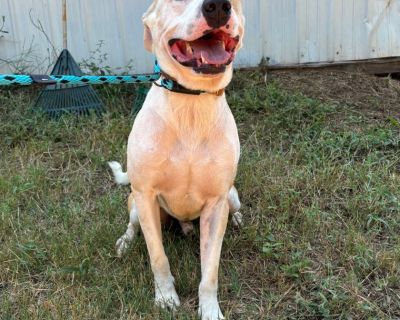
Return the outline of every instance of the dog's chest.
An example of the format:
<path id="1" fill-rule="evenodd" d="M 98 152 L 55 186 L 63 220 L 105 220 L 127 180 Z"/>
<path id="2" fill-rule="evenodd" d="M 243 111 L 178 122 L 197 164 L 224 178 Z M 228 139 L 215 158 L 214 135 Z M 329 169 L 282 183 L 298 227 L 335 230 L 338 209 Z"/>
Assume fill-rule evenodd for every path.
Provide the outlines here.
<path id="1" fill-rule="evenodd" d="M 159 197 L 160 204 L 171 214 L 181 220 L 190 220 L 198 217 L 199 213 L 208 201 L 226 195 L 231 187 L 235 178 L 240 149 L 236 126 L 232 115 L 225 101 L 207 101 L 211 98 L 206 96 L 202 98 L 205 102 L 193 104 L 187 108 L 180 107 L 175 113 L 168 108 L 158 107 L 151 105 L 143 110 L 136 120 L 128 144 L 128 171 L 133 189 L 137 190 L 142 193 L 156 193 Z"/>
<path id="2" fill-rule="evenodd" d="M 188 189 L 188 191 L 203 193 L 208 197 L 219 194 L 229 186 L 233 179 L 236 171 L 237 159 L 235 147 L 229 140 L 224 137 L 220 137 L 217 141 L 204 141 L 197 145 L 186 144 L 178 139 L 170 149 L 163 166 L 164 174 L 160 182 L 164 185 L 168 185 L 172 189 Z"/>
<path id="3" fill-rule="evenodd" d="M 227 139 L 223 139 L 217 143 L 213 142 L 204 142 L 194 148 L 190 148 L 180 141 L 173 145 L 169 151 L 169 155 L 162 167 L 163 174 L 159 176 L 156 186 L 162 200 L 161 204 L 169 213 L 182 220 L 190 220 L 198 217 L 201 210 L 209 199 L 221 196 L 228 191 L 233 182 L 236 171 L 236 158 L 234 145 L 229 143 Z"/>

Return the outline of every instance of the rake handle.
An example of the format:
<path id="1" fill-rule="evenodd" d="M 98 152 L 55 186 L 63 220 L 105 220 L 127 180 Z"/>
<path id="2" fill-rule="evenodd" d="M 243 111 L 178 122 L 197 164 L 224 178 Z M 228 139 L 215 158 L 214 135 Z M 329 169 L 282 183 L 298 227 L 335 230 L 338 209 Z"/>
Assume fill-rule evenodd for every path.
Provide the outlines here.
<path id="1" fill-rule="evenodd" d="M 67 18 L 67 0 L 62 0 L 62 16 L 63 34 L 63 49 L 68 49 L 68 37 Z"/>

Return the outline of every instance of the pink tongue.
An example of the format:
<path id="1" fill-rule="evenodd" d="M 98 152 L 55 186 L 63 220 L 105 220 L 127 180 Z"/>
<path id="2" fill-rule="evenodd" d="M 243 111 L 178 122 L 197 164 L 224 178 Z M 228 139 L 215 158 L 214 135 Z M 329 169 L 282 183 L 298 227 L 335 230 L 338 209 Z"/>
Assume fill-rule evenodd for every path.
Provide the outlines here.
<path id="1" fill-rule="evenodd" d="M 208 64 L 221 65 L 226 64 L 229 60 L 231 56 L 223 47 L 222 41 L 204 40 L 198 40 L 191 43 L 191 46 L 194 52 L 195 59 L 200 59 L 202 54 L 204 59 L 206 59 Z"/>

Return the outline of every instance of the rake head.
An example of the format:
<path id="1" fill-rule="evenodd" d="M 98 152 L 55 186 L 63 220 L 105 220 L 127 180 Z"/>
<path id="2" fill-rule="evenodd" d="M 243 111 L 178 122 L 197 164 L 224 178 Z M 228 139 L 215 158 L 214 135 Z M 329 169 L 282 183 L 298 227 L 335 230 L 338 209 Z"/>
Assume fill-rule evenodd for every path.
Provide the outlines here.
<path id="1" fill-rule="evenodd" d="M 104 110 L 104 105 L 93 88 L 88 85 L 78 85 L 59 84 L 55 85 L 49 85 L 41 92 L 34 105 L 33 108 L 44 112 L 54 119 L 64 114 L 87 115 L 93 113 L 100 115 Z M 82 71 L 68 50 L 64 49 L 60 55 L 50 75 L 73 75 L 80 76 L 84 75 Z"/>

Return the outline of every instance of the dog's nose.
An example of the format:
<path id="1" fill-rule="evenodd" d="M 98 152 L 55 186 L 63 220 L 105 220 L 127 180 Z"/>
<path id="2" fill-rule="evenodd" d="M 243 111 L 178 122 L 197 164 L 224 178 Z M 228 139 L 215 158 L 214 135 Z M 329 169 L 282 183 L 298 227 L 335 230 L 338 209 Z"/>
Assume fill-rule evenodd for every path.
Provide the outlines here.
<path id="1" fill-rule="evenodd" d="M 213 28 L 218 28 L 225 25 L 229 20 L 231 16 L 231 9 L 232 9 L 230 1 L 226 0 L 205 0 L 202 7 L 202 11 L 205 18 L 209 26 Z"/>

